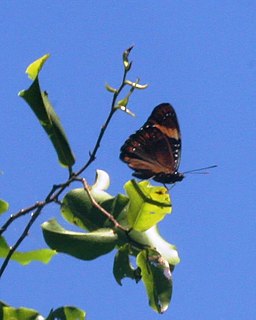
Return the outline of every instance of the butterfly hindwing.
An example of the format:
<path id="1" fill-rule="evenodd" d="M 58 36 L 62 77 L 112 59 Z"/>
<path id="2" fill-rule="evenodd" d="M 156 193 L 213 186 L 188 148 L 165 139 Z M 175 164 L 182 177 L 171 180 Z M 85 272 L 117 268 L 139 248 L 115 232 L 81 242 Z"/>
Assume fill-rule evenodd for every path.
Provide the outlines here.
<path id="1" fill-rule="evenodd" d="M 181 138 L 179 126 L 175 111 L 171 105 L 164 102 L 156 107 L 146 122 L 135 134 L 131 135 L 121 148 L 120 159 L 128 164 L 130 168 L 134 170 L 134 176 L 143 179 L 153 178 L 156 181 L 164 183 L 174 183 L 174 182 L 183 180 L 183 175 L 177 172 L 179 166 L 181 150 Z"/>

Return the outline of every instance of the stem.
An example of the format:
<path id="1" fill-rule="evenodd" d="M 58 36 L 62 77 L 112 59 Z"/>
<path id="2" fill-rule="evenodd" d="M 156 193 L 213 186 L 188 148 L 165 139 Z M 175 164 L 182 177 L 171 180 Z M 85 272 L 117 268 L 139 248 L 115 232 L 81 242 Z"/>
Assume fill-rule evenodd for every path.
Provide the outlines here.
<path id="1" fill-rule="evenodd" d="M 82 177 L 81 181 L 83 184 L 84 188 L 88 195 L 94 207 L 95 207 L 101 211 L 114 225 L 115 227 L 120 229 L 121 230 L 125 232 L 128 232 L 128 230 L 118 223 L 118 221 L 107 211 L 104 208 L 98 204 L 91 194 L 89 185 L 88 185 L 87 181 L 83 178 Z"/>

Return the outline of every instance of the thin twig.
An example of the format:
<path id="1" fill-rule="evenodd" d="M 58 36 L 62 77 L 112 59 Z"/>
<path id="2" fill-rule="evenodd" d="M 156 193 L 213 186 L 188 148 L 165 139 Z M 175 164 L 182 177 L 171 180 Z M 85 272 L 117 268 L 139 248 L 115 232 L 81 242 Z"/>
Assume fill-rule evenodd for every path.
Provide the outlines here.
<path id="1" fill-rule="evenodd" d="M 126 85 L 125 82 L 127 74 L 127 70 L 125 69 L 124 68 L 124 73 L 121 85 L 120 86 L 116 92 L 114 93 L 111 105 L 111 109 L 109 114 L 105 123 L 102 127 L 97 140 L 96 142 L 93 150 L 88 161 L 87 162 L 78 172 L 74 173 L 74 176 L 77 177 L 85 170 L 86 170 L 89 165 L 96 159 L 96 155 L 101 143 L 101 141 L 108 126 L 114 114 L 117 109 L 115 108 L 116 104 L 117 97 L 118 97 L 120 93 Z"/>
<path id="2" fill-rule="evenodd" d="M 98 209 L 112 222 L 116 228 L 118 228 L 123 231 L 128 232 L 129 230 L 125 228 L 121 225 L 118 222 L 112 215 L 101 206 L 96 201 L 93 197 L 90 191 L 90 187 L 87 182 L 83 177 L 81 180 L 82 184 L 83 182 L 84 189 L 87 193 L 92 203 L 92 205 Z"/>
<path id="3" fill-rule="evenodd" d="M 11 247 L 0 269 L 0 278 L 5 270 L 12 256 L 16 250 L 22 242 L 26 237 L 28 233 L 28 232 L 37 218 L 40 214 L 44 206 L 45 205 L 38 207 L 36 211 L 31 215 L 31 218 L 21 235 L 16 242 L 14 246 Z"/>
<path id="4" fill-rule="evenodd" d="M 1 228 L 0 231 L 0 236 L 4 233 L 12 222 L 18 218 L 34 210 L 40 206 L 41 204 L 42 206 L 42 202 L 36 202 L 35 204 L 30 207 L 26 208 L 27 209 L 22 209 L 18 212 L 14 214 L 13 213 Z"/>

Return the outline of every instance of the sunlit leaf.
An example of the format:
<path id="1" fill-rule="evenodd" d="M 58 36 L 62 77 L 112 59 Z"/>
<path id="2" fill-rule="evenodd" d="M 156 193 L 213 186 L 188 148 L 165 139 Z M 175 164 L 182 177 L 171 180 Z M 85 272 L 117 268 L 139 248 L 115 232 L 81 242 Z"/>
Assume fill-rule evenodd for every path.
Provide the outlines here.
<path id="1" fill-rule="evenodd" d="M 138 183 L 134 180 L 131 180 L 126 183 L 124 187 L 128 196 L 130 200 L 127 215 L 129 223 L 132 228 L 137 231 L 145 231 L 153 226 L 163 219 L 167 213 L 171 213 L 172 206 L 171 208 L 170 196 L 165 187 L 157 187 L 151 186 L 148 181 L 142 181 Z"/>
<path id="2" fill-rule="evenodd" d="M 66 230 L 58 224 L 56 220 L 50 220 L 50 221 L 43 223 L 42 226 L 44 238 L 49 247 L 59 252 L 65 253 L 80 259 L 85 260 L 90 260 L 95 259 L 100 256 L 112 251 L 117 243 L 117 236 L 112 229 L 99 229 L 96 231 L 85 233 L 75 232 Z"/>
<path id="3" fill-rule="evenodd" d="M 39 319 L 40 314 L 35 310 L 27 308 L 22 307 L 18 308 L 14 308 L 0 301 L 0 319 L 3 320 L 39 320 L 40 318 Z"/>
<path id="4" fill-rule="evenodd" d="M 130 238 L 143 245 L 147 246 L 151 248 L 155 248 L 168 262 L 169 264 L 173 266 L 177 265 L 180 261 L 179 255 L 176 247 L 168 242 L 163 238 L 161 236 L 159 233 L 157 225 L 156 225 L 151 228 L 147 230 L 144 232 L 140 232 L 133 230 L 132 229 L 129 233 Z"/>
<path id="5" fill-rule="evenodd" d="M 9 207 L 9 204 L 5 201 L 1 199 L 0 200 L 0 214 L 4 213 L 4 212 L 8 211 Z"/>
<path id="6" fill-rule="evenodd" d="M 137 257 L 137 263 L 141 270 L 142 279 L 146 289 L 149 300 L 149 303 L 152 308 L 159 313 L 164 313 L 167 309 L 170 303 L 171 298 L 172 294 L 172 276 L 169 264 L 157 251 L 150 249 L 141 251 Z"/>
<path id="7" fill-rule="evenodd" d="M 38 261 L 47 264 L 52 258 L 56 253 L 54 250 L 51 250 L 47 248 L 45 249 L 41 249 L 24 252 L 15 251 L 12 256 L 11 259 L 23 265 L 26 265 L 34 261 Z M 0 256 L 1 258 L 5 258 L 9 252 L 10 249 L 7 243 L 3 237 L 0 237 Z"/>
<path id="8" fill-rule="evenodd" d="M 74 164 L 75 160 L 65 133 L 61 123 L 48 98 L 47 92 L 42 92 L 40 88 L 38 77 L 36 77 L 29 89 L 18 92 L 20 96 L 26 101 L 33 111 L 40 122 L 43 128 L 46 132 L 50 139 L 57 153 L 59 161 L 62 165 L 66 167 L 70 167 Z"/>
<path id="9" fill-rule="evenodd" d="M 44 64 L 49 57 L 51 55 L 47 54 L 46 54 L 32 63 L 28 66 L 25 72 L 27 73 L 30 79 L 35 80 L 35 79 L 38 75 Z"/>

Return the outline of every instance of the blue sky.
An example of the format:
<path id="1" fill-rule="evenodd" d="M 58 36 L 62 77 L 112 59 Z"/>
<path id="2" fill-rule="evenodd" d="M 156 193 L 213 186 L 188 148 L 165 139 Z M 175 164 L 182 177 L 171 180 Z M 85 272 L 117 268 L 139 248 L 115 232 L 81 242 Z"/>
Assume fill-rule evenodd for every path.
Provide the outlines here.
<path id="1" fill-rule="evenodd" d="M 106 81 L 113 86 L 119 85 L 122 75 L 121 53 L 132 44 L 136 44 L 131 56 L 134 63 L 130 77 L 133 81 L 138 75 L 143 83 L 149 83 L 149 89 L 135 93 L 130 101 L 130 107 L 137 117 L 132 118 L 121 112 L 116 115 L 102 143 L 97 159 L 85 174 L 86 179 L 92 184 L 96 168 L 107 170 L 111 178 L 110 193 L 123 192 L 122 186 L 131 176 L 131 170 L 119 160 L 119 149 L 125 140 L 144 123 L 154 106 L 162 102 L 170 102 L 176 108 L 182 132 L 183 146 L 180 170 L 184 171 L 218 163 L 218 168 L 211 171 L 209 175 L 189 175 L 172 189 L 173 214 L 160 224 L 161 233 L 178 248 L 181 260 L 174 273 L 174 291 L 170 309 L 160 318 L 173 320 L 194 319 L 254 319 L 256 298 L 255 259 L 255 185 L 256 53 L 256 5 L 254 1 L 227 1 L 218 1 L 133 1 L 22 1 L 5 1 L 0 4 L 1 49 L 0 53 L 1 69 L 1 147 L 0 168 L 4 173 L 1 177 L 1 197 L 10 203 L 10 214 L 45 197 L 53 183 L 65 181 L 67 173 L 58 164 L 54 150 L 28 107 L 16 94 L 31 85 L 24 72 L 28 64 L 46 53 L 52 54 L 41 75 L 41 82 L 62 121 L 77 159 L 76 170 L 86 161 L 110 107 L 111 95 L 103 88 Z M 87 311 L 89 319 L 156 319 L 160 317 L 149 308 L 143 284 L 136 284 L 128 280 L 124 281 L 123 287 L 118 286 L 112 275 L 113 253 L 91 262 L 83 262 L 60 254 L 47 266 L 35 263 L 23 268 L 12 261 L 0 282 L 0 299 L 17 307 L 23 305 L 39 310 L 45 316 L 51 308 L 67 304 L 75 305 Z M 53 217 L 62 221 L 56 206 L 50 206 L 44 212 L 19 250 L 33 249 L 44 246 L 39 224 Z M 8 231 L 7 239 L 13 244 L 26 222 L 26 217 Z"/>

